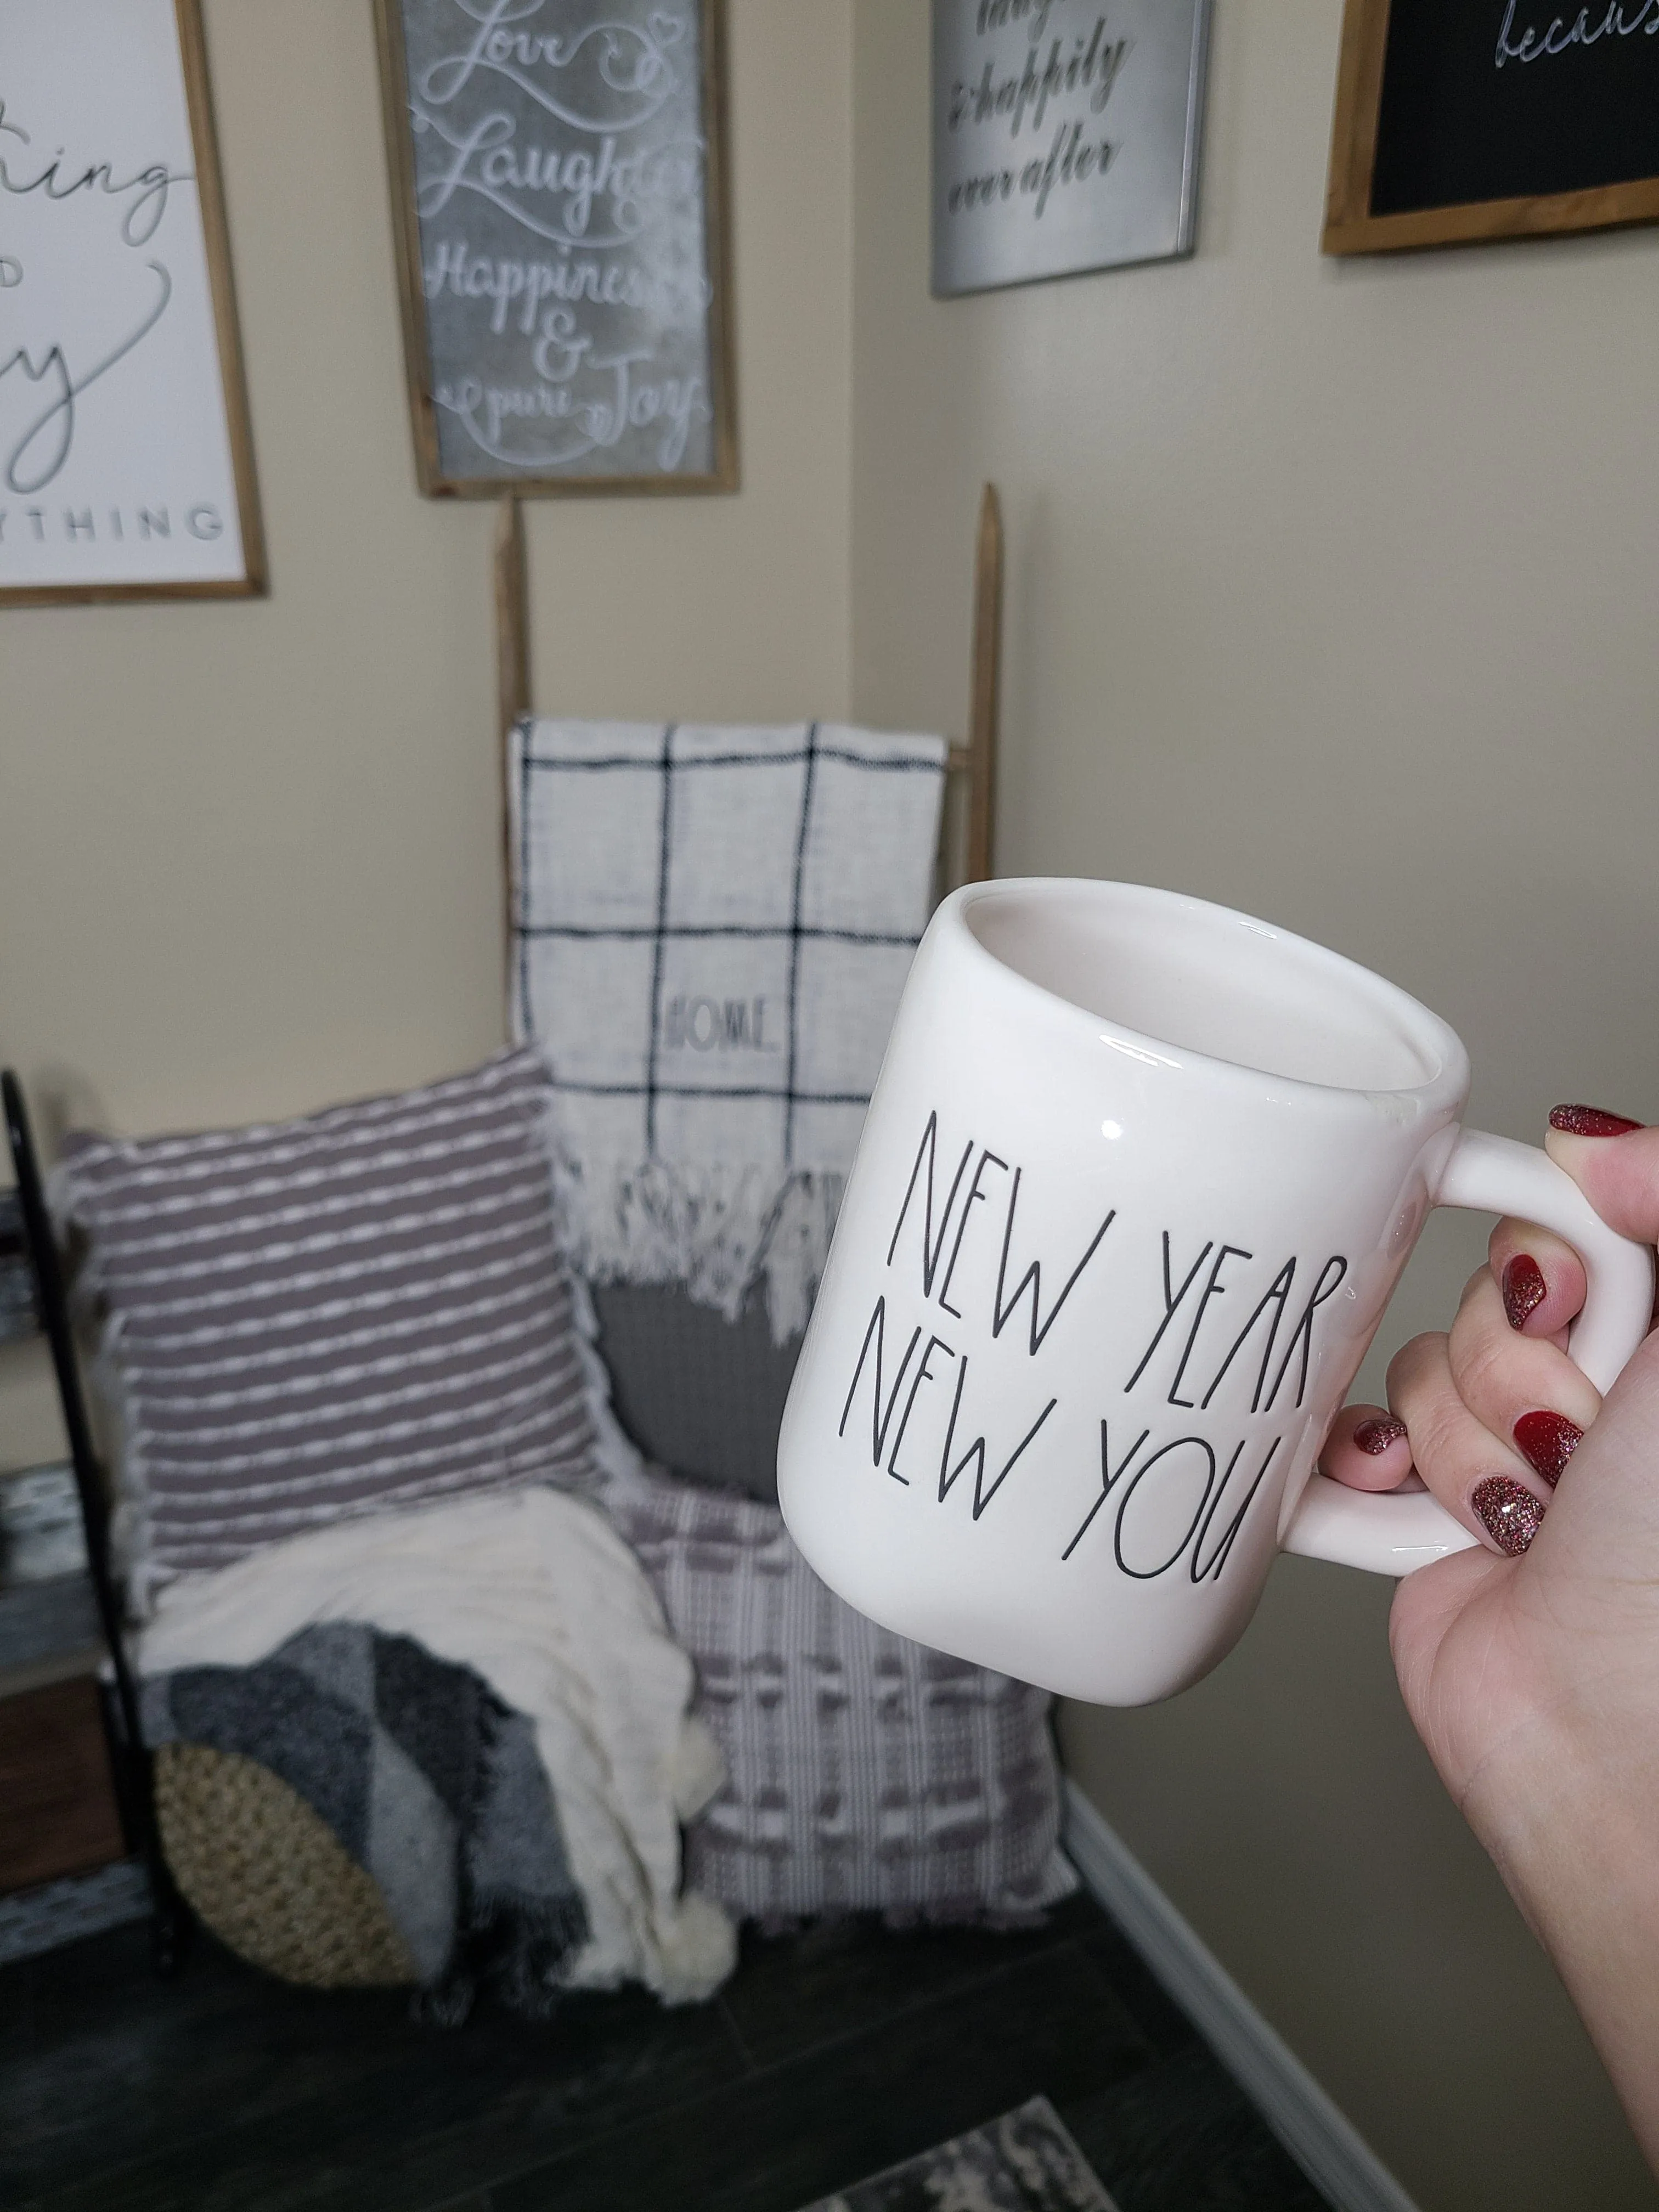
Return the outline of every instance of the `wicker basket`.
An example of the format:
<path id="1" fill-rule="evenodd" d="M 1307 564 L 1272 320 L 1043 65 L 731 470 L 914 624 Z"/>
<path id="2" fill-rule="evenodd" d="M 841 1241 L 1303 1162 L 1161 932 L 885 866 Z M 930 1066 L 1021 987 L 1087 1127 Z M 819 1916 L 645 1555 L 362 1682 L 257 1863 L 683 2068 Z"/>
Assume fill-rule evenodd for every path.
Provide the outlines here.
<path id="1" fill-rule="evenodd" d="M 407 1986 L 417 1981 L 416 1967 L 375 1884 L 309 1805 L 273 1772 L 245 1757 L 191 1744 L 167 1743 L 157 1748 L 155 1759 L 155 1808 L 165 1856 L 181 1894 L 207 1928 L 238 1955 L 287 1982 L 316 1987 Z"/>

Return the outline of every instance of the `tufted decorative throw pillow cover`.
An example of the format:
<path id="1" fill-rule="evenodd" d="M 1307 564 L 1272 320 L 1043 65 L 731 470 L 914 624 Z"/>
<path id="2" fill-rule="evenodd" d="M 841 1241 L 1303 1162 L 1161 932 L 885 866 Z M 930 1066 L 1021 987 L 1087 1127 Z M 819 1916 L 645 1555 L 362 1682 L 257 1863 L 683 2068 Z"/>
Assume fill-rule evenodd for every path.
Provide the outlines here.
<path id="1" fill-rule="evenodd" d="M 549 1077 L 536 1051 L 503 1053 L 468 1074 L 276 1125 L 142 1140 L 71 1136 L 50 1188 L 59 1230 L 85 1242 L 75 1292 L 100 1329 L 99 1379 L 120 1424 L 116 1546 L 134 1604 L 142 1611 L 155 1584 L 181 1571 L 222 1566 L 264 1544 L 343 1518 L 541 1480 L 585 1491 L 634 1456 L 611 1419 L 585 1297 L 560 1262 L 545 1138 Z"/>
<path id="2" fill-rule="evenodd" d="M 799 1335 L 775 1345 L 762 1296 L 752 1293 L 735 1323 L 718 1310 L 694 1302 L 684 1285 L 611 1283 L 589 1285 L 599 1326 L 597 1349 L 608 1373 L 611 1405 L 626 1435 L 652 1465 L 717 1489 L 733 1489 L 775 1505 L 777 1498 L 777 1452 L 781 1419 L 801 1341 Z"/>
<path id="3" fill-rule="evenodd" d="M 647 1472 L 621 1475 L 607 1486 L 604 1506 L 653 1582 L 674 1636 L 697 1665 L 696 1711 L 716 1737 L 727 1765 L 726 1784 L 687 1833 L 687 1884 L 743 1918 L 779 1924 L 803 1917 L 878 1911 L 891 1922 L 1024 1923 L 1078 1887 L 1078 1877 L 1060 1849 L 1060 1794 L 1047 1692 L 932 1650 L 879 1628 L 832 1594 L 798 1553 L 775 1506 Z"/>

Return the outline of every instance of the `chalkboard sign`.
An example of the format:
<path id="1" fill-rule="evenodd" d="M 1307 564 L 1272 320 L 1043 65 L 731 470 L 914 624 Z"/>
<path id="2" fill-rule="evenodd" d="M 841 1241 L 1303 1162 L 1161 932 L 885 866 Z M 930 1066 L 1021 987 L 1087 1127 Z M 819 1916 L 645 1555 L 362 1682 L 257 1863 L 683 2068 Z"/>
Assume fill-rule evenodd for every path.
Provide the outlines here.
<path id="1" fill-rule="evenodd" d="M 723 20 L 720 0 L 378 0 L 383 88 L 404 302 L 406 363 L 420 488 L 430 495 L 722 490 L 736 487 L 723 149 Z"/>
<path id="2" fill-rule="evenodd" d="M 1601 228 L 1659 220 L 1659 0 L 1596 0 L 1562 12 L 1556 0 L 1346 0 L 1322 248 L 1337 255 Z"/>
<path id="3" fill-rule="evenodd" d="M 264 589 L 261 531 L 198 0 L 0 0 L 0 603 L 246 596 Z"/>

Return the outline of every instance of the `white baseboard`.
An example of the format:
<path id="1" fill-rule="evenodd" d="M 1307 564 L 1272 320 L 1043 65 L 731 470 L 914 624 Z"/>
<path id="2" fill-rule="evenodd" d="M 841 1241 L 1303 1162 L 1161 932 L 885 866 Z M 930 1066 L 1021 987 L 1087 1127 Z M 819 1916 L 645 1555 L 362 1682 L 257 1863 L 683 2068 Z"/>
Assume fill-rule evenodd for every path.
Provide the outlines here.
<path id="1" fill-rule="evenodd" d="M 1266 2122 L 1310 2179 L 1340 2212 L 1417 2212 L 1413 2202 L 1310 2074 L 1246 1996 L 1074 1781 L 1067 1779 L 1065 1845 L 1085 1883 L 1261 2112 Z"/>

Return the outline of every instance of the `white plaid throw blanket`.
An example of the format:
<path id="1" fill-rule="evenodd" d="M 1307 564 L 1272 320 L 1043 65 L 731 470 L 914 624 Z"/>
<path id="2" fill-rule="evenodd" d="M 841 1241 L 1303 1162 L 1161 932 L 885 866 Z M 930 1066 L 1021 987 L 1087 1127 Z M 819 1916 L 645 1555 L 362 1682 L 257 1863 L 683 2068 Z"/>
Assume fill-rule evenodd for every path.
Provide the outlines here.
<path id="1" fill-rule="evenodd" d="M 511 735 L 514 1028 L 519 1041 L 540 1042 L 553 1071 L 556 1167 L 574 1264 L 592 1279 L 684 1283 L 694 1297 L 736 1318 L 753 1284 L 762 1282 L 778 1341 L 803 1328 L 906 972 L 931 904 L 946 747 L 938 737 L 884 735 L 828 724 L 766 728 L 526 720 Z"/>

